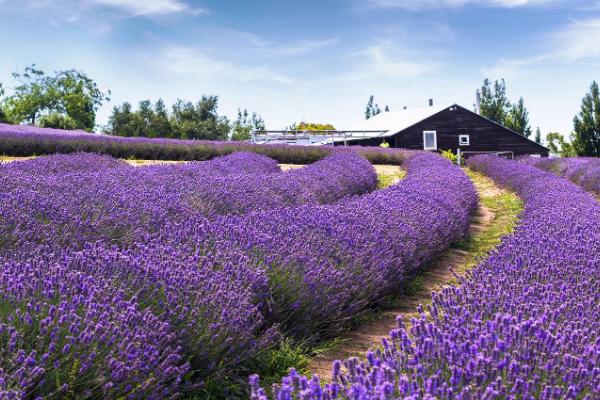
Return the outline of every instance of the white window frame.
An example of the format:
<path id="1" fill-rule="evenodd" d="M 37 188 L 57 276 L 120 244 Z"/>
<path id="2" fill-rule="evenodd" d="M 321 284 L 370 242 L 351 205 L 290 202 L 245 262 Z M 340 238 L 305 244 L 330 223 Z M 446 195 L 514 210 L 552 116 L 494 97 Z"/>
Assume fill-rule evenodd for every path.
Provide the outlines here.
<path id="1" fill-rule="evenodd" d="M 459 145 L 462 146 L 469 146 L 470 144 L 470 138 L 468 134 L 463 134 L 459 135 Z M 463 139 L 466 139 L 465 143 L 464 141 L 463 143 Z"/>
<path id="2" fill-rule="evenodd" d="M 423 149 L 426 150 L 437 150 L 437 132 L 434 130 L 425 130 L 427 131 L 423 131 Z M 433 138 L 434 144 L 432 147 L 427 147 L 426 144 L 426 135 L 428 134 L 433 134 Z"/>

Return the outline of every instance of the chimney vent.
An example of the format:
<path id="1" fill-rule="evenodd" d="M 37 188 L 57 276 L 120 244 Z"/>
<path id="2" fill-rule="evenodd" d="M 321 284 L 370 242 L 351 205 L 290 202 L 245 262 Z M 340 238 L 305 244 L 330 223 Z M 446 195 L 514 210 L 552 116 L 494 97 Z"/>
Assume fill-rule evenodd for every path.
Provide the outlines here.
<path id="1" fill-rule="evenodd" d="M 479 89 L 477 89 L 476 92 L 476 100 L 475 109 L 476 113 L 480 115 L 481 114 L 480 110 L 481 104 L 481 94 Z"/>
<path id="2" fill-rule="evenodd" d="M 433 107 L 433 99 L 429 99 L 429 107 Z"/>

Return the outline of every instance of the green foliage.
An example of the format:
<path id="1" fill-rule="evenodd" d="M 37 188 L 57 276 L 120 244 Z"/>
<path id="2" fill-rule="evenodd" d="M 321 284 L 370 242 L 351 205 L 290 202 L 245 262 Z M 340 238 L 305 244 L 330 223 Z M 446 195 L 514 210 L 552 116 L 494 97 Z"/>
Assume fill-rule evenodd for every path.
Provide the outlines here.
<path id="1" fill-rule="evenodd" d="M 90 131 L 94 129 L 96 113 L 98 109 L 104 102 L 109 100 L 108 96 L 111 92 L 105 93 L 100 90 L 95 82 L 84 73 L 76 70 L 58 71 L 52 76 L 48 76 L 41 70 L 33 65 L 25 68 L 24 73 L 13 73 L 13 77 L 17 80 L 18 84 L 11 95 L 2 102 L 4 118 L 13 123 L 28 123 L 32 125 L 58 127 L 68 127 L 72 129 L 82 129 Z"/>
<path id="2" fill-rule="evenodd" d="M 300 123 L 292 125 L 292 130 L 315 131 L 320 131 L 335 130 L 335 127 L 331 124 L 326 124 L 307 122 L 300 122 Z"/>
<path id="3" fill-rule="evenodd" d="M 140 101 L 137 111 L 133 111 L 131 104 L 127 102 L 113 108 L 106 131 L 110 134 L 120 136 L 149 137 L 153 138 L 162 137 L 184 139 L 226 140 L 229 132 L 229 124 L 228 119 L 217 114 L 218 96 L 202 96 L 201 100 L 195 104 L 178 99 L 173 106 L 170 116 L 162 99 L 158 100 L 153 107 L 149 99 Z"/>
<path id="4" fill-rule="evenodd" d="M 374 97 L 372 94 L 369 98 L 366 108 L 365 113 L 365 119 L 369 119 L 382 112 L 379 106 L 375 102 Z M 389 111 L 389 107 L 386 106 L 387 110 L 385 111 Z"/>
<path id="5" fill-rule="evenodd" d="M 529 138 L 532 133 L 531 128 L 529 125 L 529 118 L 527 109 L 525 108 L 522 96 L 517 103 L 512 105 L 507 112 L 504 124 L 506 127 L 521 134 L 523 137 Z"/>
<path id="6" fill-rule="evenodd" d="M 3 99 L 2 99 L 5 93 L 5 90 L 1 82 L 0 85 L 0 123 L 7 122 L 9 122 L 8 117 L 4 111 L 3 108 Z"/>
<path id="7" fill-rule="evenodd" d="M 218 96 L 210 95 L 203 95 L 200 101 L 195 104 L 178 99 L 172 108 L 171 121 L 171 125 L 176 137 L 183 139 L 222 140 L 227 140 L 229 130 L 229 120 L 225 117 L 219 116 L 217 112 L 218 100 Z"/>
<path id="8" fill-rule="evenodd" d="M 502 124 L 505 122 L 508 108 L 511 106 L 506 96 L 506 87 L 504 79 L 498 80 L 495 81 L 493 87 L 491 81 L 486 78 L 481 89 L 481 94 L 480 111 L 481 115 L 491 120 Z"/>
<path id="9" fill-rule="evenodd" d="M 557 132 L 551 132 L 546 135 L 547 146 L 549 149 L 551 154 L 558 155 L 562 157 L 572 157 L 577 155 L 573 144 L 567 141 L 564 136 Z"/>
<path id="10" fill-rule="evenodd" d="M 452 151 L 452 150 L 448 149 L 450 150 L 442 150 L 441 153 L 442 156 L 447 159 L 453 163 L 456 163 L 458 158 L 457 157 Z"/>
<path id="11" fill-rule="evenodd" d="M 264 121 L 261 116 L 254 112 L 253 112 L 251 116 L 245 108 L 242 112 L 238 107 L 237 120 L 233 123 L 232 128 L 231 140 L 237 141 L 250 140 L 251 138 L 251 130 L 264 130 L 265 126 Z"/>
<path id="12" fill-rule="evenodd" d="M 535 138 L 535 142 L 539 144 L 542 144 L 541 131 L 539 127 L 537 127 L 536 130 Z"/>
<path id="13" fill-rule="evenodd" d="M 529 116 L 528 111 L 525 106 L 522 96 L 517 103 L 511 104 L 506 95 L 506 85 L 504 79 L 494 81 L 493 86 L 490 80 L 486 78 L 480 90 L 481 94 L 480 111 L 481 115 L 506 127 L 518 133 L 527 138 L 531 137 L 532 131 L 529 122 Z"/>
<path id="14" fill-rule="evenodd" d="M 597 82 L 593 81 L 591 85 L 590 90 L 585 96 L 582 101 L 580 113 L 574 117 L 574 131 L 572 137 L 572 142 L 575 153 L 579 156 L 585 156 L 600 157 L 600 90 Z"/>
<path id="15" fill-rule="evenodd" d="M 78 128 L 77 121 L 68 115 L 64 115 L 56 113 L 53 113 L 48 115 L 44 115 L 39 118 L 39 127 L 62 129 L 69 130 L 74 130 Z"/>

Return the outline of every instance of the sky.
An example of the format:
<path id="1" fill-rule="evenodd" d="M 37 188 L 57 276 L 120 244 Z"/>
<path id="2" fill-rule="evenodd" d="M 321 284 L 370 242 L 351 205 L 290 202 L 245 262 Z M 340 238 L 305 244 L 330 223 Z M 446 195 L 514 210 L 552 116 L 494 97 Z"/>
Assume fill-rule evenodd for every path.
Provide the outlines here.
<path id="1" fill-rule="evenodd" d="M 100 109 L 96 123 L 106 124 L 112 108 L 126 101 L 135 104 L 144 99 L 164 99 L 169 105 L 179 98 L 195 101 L 205 94 L 219 95 L 219 113 L 234 118 L 238 107 L 262 114 L 268 129 L 280 129 L 299 121 L 332 123 L 339 129 L 350 129 L 363 119 L 367 100 L 371 94 L 382 109 L 387 103 L 391 110 L 426 106 L 430 97 L 439 106 L 458 104 L 472 109 L 476 90 L 485 78 L 506 80 L 508 98 L 515 101 L 522 96 L 529 111 L 532 128 L 539 126 L 544 134 L 553 131 L 570 134 L 573 120 L 592 81 L 600 79 L 600 0 L 240 0 L 0 0 L 0 82 L 11 89 L 11 73 L 34 63 L 46 72 L 74 68 L 86 72 L 104 90 L 111 89 L 111 101 Z"/>

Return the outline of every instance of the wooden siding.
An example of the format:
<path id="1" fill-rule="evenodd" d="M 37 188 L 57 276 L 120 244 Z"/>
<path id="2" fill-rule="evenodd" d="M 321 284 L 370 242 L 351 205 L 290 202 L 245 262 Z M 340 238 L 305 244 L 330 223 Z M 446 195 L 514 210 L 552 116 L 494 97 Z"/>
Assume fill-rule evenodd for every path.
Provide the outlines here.
<path id="1" fill-rule="evenodd" d="M 458 105 L 453 105 L 400 132 L 393 135 L 386 140 L 392 147 L 423 150 L 423 131 L 436 131 L 438 150 L 452 150 L 455 154 L 458 147 L 462 151 L 493 152 L 510 151 L 515 155 L 538 154 L 542 156 L 548 156 L 548 149 L 510 130 Z M 358 140 L 347 143 L 351 145 L 379 145 L 382 139 L 374 140 Z M 469 135 L 469 145 L 459 146 L 459 135 Z"/>
<path id="2" fill-rule="evenodd" d="M 537 154 L 548 156 L 548 149 L 504 127 L 486 119 L 471 111 L 459 106 L 454 105 L 394 135 L 393 146 L 410 149 L 423 149 L 423 131 L 431 130 L 436 131 L 438 151 L 451 149 L 454 153 L 459 148 L 463 151 L 512 151 L 514 155 Z M 459 135 L 469 135 L 469 146 L 459 146 Z"/>

